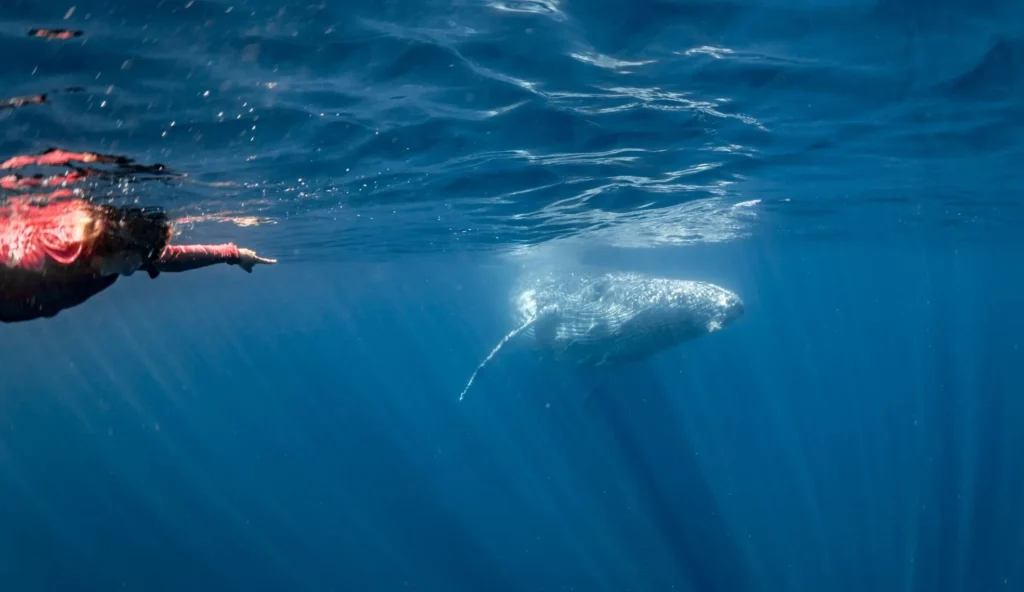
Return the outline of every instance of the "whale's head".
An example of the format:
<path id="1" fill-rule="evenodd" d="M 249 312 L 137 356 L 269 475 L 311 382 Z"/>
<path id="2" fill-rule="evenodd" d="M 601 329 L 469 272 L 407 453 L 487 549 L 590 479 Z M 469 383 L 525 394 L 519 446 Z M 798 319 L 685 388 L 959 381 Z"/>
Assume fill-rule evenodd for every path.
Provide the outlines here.
<path id="1" fill-rule="evenodd" d="M 744 303 L 738 295 L 729 290 L 713 284 L 701 283 L 695 289 L 706 292 L 710 295 L 712 302 L 710 308 L 711 323 L 715 323 L 717 328 L 721 328 L 743 316 L 745 312 Z"/>
<path id="2" fill-rule="evenodd" d="M 722 328 L 744 315 L 744 304 L 738 295 L 728 289 L 706 282 L 644 276 L 631 274 L 609 274 L 593 286 L 593 296 L 625 322 L 624 327 L 677 334 L 684 334 L 712 332 Z"/>

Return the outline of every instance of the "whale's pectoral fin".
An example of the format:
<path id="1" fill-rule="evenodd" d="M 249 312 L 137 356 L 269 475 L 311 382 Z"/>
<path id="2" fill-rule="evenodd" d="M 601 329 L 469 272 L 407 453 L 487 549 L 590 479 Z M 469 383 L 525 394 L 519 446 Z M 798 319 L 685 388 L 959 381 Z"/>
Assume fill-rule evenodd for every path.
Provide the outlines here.
<path id="1" fill-rule="evenodd" d="M 538 315 L 530 319 L 504 336 L 492 350 L 489 354 L 478 366 L 471 376 L 463 391 L 460 393 L 459 400 L 463 400 L 466 394 L 480 371 L 494 358 L 504 345 L 530 327 L 539 322 L 543 322 L 548 317 L 548 311 L 541 311 Z"/>

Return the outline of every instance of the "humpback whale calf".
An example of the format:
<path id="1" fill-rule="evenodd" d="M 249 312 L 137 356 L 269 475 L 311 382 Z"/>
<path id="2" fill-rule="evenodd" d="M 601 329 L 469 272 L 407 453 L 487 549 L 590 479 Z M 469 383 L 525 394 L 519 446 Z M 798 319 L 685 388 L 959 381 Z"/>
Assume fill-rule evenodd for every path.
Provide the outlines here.
<path id="1" fill-rule="evenodd" d="M 711 283 L 657 277 L 631 272 L 574 272 L 548 271 L 523 274 L 511 292 L 511 306 L 516 327 L 501 340 L 473 373 L 459 397 L 463 399 L 479 373 L 511 339 L 518 337 L 530 340 L 535 347 L 550 354 L 555 361 L 585 368 L 608 366 L 639 360 L 683 342 L 719 330 L 744 314 L 744 303 L 735 293 Z"/>

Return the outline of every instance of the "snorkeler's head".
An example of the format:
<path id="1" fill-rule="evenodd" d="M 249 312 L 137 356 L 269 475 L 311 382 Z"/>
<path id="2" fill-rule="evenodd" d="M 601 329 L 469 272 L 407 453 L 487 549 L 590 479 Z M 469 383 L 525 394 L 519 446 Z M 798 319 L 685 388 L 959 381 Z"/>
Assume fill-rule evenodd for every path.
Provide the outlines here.
<path id="1" fill-rule="evenodd" d="M 171 238 L 172 226 L 167 214 L 159 208 L 118 207 L 107 205 L 99 205 L 102 222 L 102 237 L 96 245 L 101 254 L 112 255 L 138 254 L 146 262 L 158 257 Z"/>

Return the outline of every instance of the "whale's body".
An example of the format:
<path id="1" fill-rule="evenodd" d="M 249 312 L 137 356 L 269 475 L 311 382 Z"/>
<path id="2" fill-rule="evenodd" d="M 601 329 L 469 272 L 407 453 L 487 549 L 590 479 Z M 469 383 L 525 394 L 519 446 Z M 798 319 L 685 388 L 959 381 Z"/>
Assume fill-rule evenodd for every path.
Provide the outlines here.
<path id="1" fill-rule="evenodd" d="M 577 273 L 563 274 L 554 273 L 530 274 L 523 277 L 513 291 L 512 308 L 517 326 L 529 325 L 523 330 L 524 336 L 533 340 L 536 346 L 551 353 L 557 360 L 581 366 L 597 366 L 638 360 L 723 327 L 743 314 L 743 303 L 736 294 L 710 283 L 649 276 L 631 272 L 611 272 L 598 274 Z"/>
<path id="2" fill-rule="evenodd" d="M 510 339 L 520 336 L 558 361 L 580 367 L 598 367 L 639 360 L 687 341 L 718 330 L 744 314 L 743 302 L 735 293 L 711 283 L 658 277 L 632 272 L 549 271 L 524 272 L 512 290 L 510 303 L 516 328 L 502 339 L 472 376 L 463 393 L 471 386 L 478 372 Z"/>

